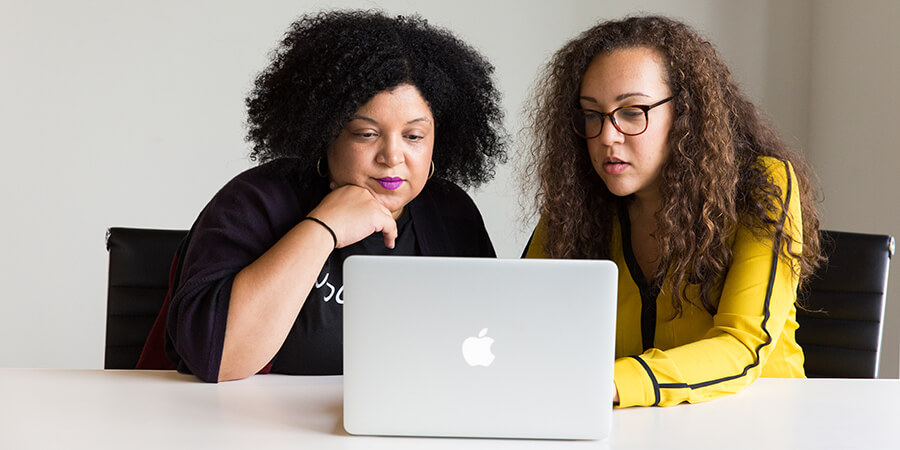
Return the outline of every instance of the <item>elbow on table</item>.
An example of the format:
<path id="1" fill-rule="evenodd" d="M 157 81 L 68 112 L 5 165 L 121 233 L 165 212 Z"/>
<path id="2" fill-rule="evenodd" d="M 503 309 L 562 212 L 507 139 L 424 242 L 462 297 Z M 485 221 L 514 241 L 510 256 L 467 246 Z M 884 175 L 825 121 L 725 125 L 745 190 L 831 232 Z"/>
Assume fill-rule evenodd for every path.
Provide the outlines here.
<path id="1" fill-rule="evenodd" d="M 198 363 L 197 359 L 187 358 L 178 358 L 177 366 L 178 372 L 193 374 L 202 381 L 209 383 L 238 380 L 246 378 L 258 372 L 244 367 L 239 367 L 229 362 L 225 357 L 218 366 L 212 363 L 204 364 L 202 361 Z"/>
<path id="2" fill-rule="evenodd" d="M 217 382 L 239 380 L 247 378 L 266 369 L 265 363 L 258 367 L 256 363 L 247 361 L 236 360 L 228 357 L 227 353 L 224 353 L 216 377 Z"/>
<path id="3" fill-rule="evenodd" d="M 253 371 L 239 370 L 226 370 L 220 369 L 218 375 L 217 382 L 233 381 L 245 379 L 257 373 Z"/>

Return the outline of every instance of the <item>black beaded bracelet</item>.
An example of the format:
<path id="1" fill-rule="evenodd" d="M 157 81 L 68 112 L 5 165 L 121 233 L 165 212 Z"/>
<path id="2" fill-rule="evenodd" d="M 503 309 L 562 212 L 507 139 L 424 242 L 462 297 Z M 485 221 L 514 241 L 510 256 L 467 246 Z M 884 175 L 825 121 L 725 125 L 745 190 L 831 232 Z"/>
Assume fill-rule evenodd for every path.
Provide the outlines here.
<path id="1" fill-rule="evenodd" d="M 304 220 L 310 220 L 315 222 L 323 226 L 331 235 L 333 239 L 334 243 L 334 247 L 337 248 L 337 243 L 338 243 L 336 235 L 332 229 L 325 223 L 322 221 L 318 219 L 313 217 L 308 216 L 303 218 L 301 221 Z"/>

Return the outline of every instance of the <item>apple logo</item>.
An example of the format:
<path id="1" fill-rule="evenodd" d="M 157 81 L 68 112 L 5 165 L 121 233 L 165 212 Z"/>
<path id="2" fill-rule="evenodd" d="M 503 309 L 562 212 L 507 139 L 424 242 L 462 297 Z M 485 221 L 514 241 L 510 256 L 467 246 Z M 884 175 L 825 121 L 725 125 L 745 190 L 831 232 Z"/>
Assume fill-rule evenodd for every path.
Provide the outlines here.
<path id="1" fill-rule="evenodd" d="M 462 351 L 465 361 L 471 366 L 490 366 L 496 357 L 491 351 L 491 347 L 494 343 L 494 339 L 486 336 L 488 329 L 484 328 L 479 332 L 478 337 L 472 336 L 465 339 L 462 345 Z"/>

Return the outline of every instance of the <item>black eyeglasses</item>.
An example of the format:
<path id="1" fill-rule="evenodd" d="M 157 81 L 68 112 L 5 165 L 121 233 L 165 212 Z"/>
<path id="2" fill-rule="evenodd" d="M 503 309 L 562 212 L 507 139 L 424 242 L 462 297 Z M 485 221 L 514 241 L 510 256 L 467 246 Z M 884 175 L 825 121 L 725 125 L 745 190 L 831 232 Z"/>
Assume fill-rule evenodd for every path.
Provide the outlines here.
<path id="1" fill-rule="evenodd" d="M 610 112 L 606 113 L 588 109 L 579 109 L 574 112 L 571 121 L 573 131 L 579 136 L 586 139 L 591 139 L 600 135 L 605 121 L 605 117 L 609 117 L 612 124 L 619 132 L 627 136 L 634 136 L 642 134 L 648 127 L 648 111 L 671 100 L 675 97 L 671 96 L 651 105 L 630 105 L 620 107 Z"/>

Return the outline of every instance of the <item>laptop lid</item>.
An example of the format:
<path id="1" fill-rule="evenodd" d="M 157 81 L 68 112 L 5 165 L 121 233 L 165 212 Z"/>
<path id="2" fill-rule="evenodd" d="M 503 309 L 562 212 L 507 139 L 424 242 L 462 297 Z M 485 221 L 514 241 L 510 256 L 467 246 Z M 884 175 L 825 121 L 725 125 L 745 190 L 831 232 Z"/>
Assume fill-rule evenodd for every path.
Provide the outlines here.
<path id="1" fill-rule="evenodd" d="M 344 427 L 350 434 L 510 438 L 601 439 L 608 435 L 611 424 L 616 307 L 617 269 L 612 261 L 578 260 L 352 256 L 344 262 Z"/>

